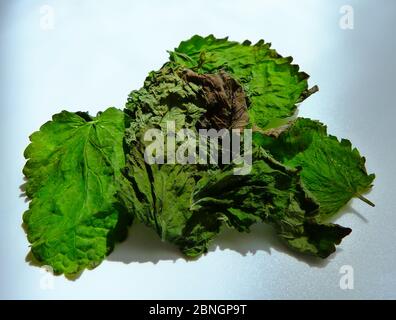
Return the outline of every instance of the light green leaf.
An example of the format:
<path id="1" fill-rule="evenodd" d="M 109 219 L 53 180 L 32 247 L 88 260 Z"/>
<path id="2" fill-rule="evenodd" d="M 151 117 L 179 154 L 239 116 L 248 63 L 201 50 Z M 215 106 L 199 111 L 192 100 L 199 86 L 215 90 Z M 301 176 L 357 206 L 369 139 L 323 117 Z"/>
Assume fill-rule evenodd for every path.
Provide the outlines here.
<path id="1" fill-rule="evenodd" d="M 56 273 L 75 274 L 86 268 L 91 269 L 97 266 L 109 253 L 113 248 L 115 241 L 126 235 L 126 229 L 131 219 L 124 214 L 129 197 L 128 186 L 125 182 L 120 170 L 125 164 L 122 141 L 124 136 L 124 113 L 114 108 L 110 108 L 93 119 L 87 113 L 73 113 L 65 111 L 57 114 L 30 137 L 31 143 L 25 151 L 25 158 L 28 159 L 23 171 L 27 179 L 26 194 L 31 200 L 28 211 L 24 213 L 24 222 L 33 255 L 44 265 L 50 265 Z M 126 192 L 119 198 L 123 201 L 117 201 L 115 197 L 117 192 Z"/>

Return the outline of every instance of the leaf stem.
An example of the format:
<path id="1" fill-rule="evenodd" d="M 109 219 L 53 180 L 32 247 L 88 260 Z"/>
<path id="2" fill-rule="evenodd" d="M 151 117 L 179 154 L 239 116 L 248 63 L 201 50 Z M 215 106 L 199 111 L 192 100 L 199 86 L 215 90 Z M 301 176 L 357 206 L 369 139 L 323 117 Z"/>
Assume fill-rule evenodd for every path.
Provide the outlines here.
<path id="1" fill-rule="evenodd" d="M 361 200 L 369 205 L 373 207 L 375 207 L 375 204 L 360 194 L 355 195 Z"/>

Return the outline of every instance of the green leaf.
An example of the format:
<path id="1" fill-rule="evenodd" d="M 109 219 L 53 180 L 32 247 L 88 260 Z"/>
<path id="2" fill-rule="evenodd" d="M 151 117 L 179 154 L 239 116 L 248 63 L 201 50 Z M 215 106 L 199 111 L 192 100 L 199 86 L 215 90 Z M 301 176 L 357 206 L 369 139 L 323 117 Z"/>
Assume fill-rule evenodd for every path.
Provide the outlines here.
<path id="1" fill-rule="evenodd" d="M 193 207 L 200 212 L 212 212 L 217 214 L 223 214 L 226 218 L 228 225 L 240 231 L 248 231 L 252 224 L 261 220 L 274 226 L 279 236 L 292 248 L 297 251 L 325 258 L 335 251 L 335 246 L 341 242 L 342 238 L 349 234 L 351 230 L 335 224 L 323 224 L 318 222 L 318 205 L 301 184 L 299 170 L 287 168 L 270 157 L 264 150 L 259 148 L 254 154 L 254 160 L 251 173 L 247 175 L 234 175 L 232 170 L 224 170 L 212 175 L 207 176 L 199 181 L 193 196 Z"/>
<path id="2" fill-rule="evenodd" d="M 336 246 L 351 230 L 337 225 L 323 225 L 318 223 L 318 206 L 302 186 L 298 170 L 292 170 L 275 161 L 262 150 L 254 155 L 253 173 L 246 176 L 237 176 L 233 174 L 232 167 L 188 165 L 149 165 L 144 162 L 143 154 L 145 143 L 142 139 L 143 133 L 149 128 L 165 129 L 164 119 L 176 121 L 176 130 L 185 127 L 195 131 L 204 124 L 220 129 L 222 125 L 227 128 L 245 118 L 243 114 L 243 105 L 236 107 L 236 101 L 227 97 L 235 97 L 239 87 L 223 73 L 199 75 L 190 70 L 165 65 L 160 71 L 150 73 L 143 88 L 130 94 L 125 111 L 130 116 L 126 134 L 126 142 L 127 166 L 124 172 L 134 189 L 132 198 L 137 199 L 134 211 L 139 220 L 156 230 L 162 240 L 170 241 L 178 246 L 184 254 L 194 257 L 206 252 L 210 243 L 225 224 L 241 231 L 248 231 L 251 225 L 259 221 L 264 221 L 274 225 L 280 236 L 295 250 L 325 257 L 334 252 Z M 236 122 L 224 108 L 239 116 Z M 227 88 L 232 88 L 231 92 L 225 95 Z M 317 235 L 324 230 L 322 238 Z"/>
<path id="3" fill-rule="evenodd" d="M 127 155 L 127 164 L 124 173 L 133 187 L 133 196 L 135 205 L 134 212 L 137 219 L 155 230 L 163 241 L 168 241 L 178 246 L 187 256 L 194 257 L 207 251 L 208 245 L 213 238 L 220 230 L 221 222 L 216 215 L 203 214 L 197 217 L 191 209 L 191 196 L 197 182 L 207 171 L 199 171 L 197 166 L 164 164 L 160 165 L 155 164 L 149 165 L 144 161 L 142 144 L 135 142 Z"/>
<path id="4" fill-rule="evenodd" d="M 209 168 L 218 166 L 188 165 L 149 165 L 145 163 L 143 155 L 146 142 L 142 138 L 146 130 L 153 128 L 160 129 L 165 133 L 167 121 L 175 121 L 177 130 L 184 128 L 188 128 L 197 134 L 197 129 L 224 125 L 230 128 L 242 126 L 247 123 L 246 118 L 246 103 L 242 88 L 234 79 L 222 72 L 218 74 L 210 74 L 202 76 L 187 69 L 167 65 L 157 72 L 151 72 L 147 78 L 144 87 L 139 90 L 132 91 L 128 98 L 125 111 L 129 116 L 126 131 L 125 148 L 127 163 L 124 173 L 133 187 L 134 211 L 138 219 L 156 230 L 161 239 L 174 243 L 187 255 L 191 257 L 197 256 L 207 251 L 208 244 L 219 231 L 222 223 L 222 216 L 211 213 L 202 213 L 195 215 L 191 208 L 191 197 L 196 181 L 209 172 Z"/>
<path id="5" fill-rule="evenodd" d="M 30 138 L 31 142 L 24 154 L 28 160 L 23 170 L 27 179 L 26 192 L 31 201 L 28 209 L 23 216 L 32 253 L 42 264 L 51 266 L 56 273 L 75 274 L 86 268 L 91 269 L 97 266 L 109 253 L 113 248 L 115 241 L 126 235 L 126 228 L 131 220 L 124 212 L 130 198 L 128 185 L 120 170 L 125 164 L 122 141 L 124 136 L 124 113 L 114 108 L 110 108 L 93 119 L 87 113 L 73 113 L 65 111 L 53 116 L 52 120 L 43 125 L 38 132 L 33 133 Z M 117 201 L 115 197 L 117 192 L 122 194 Z"/>
<path id="6" fill-rule="evenodd" d="M 321 220 L 325 221 L 334 215 L 353 197 L 359 197 L 369 203 L 371 203 L 361 196 L 371 188 L 375 175 L 367 173 L 365 166 L 365 158 L 361 156 L 356 148 L 352 148 L 351 141 L 343 139 L 340 141 L 335 137 L 327 134 L 326 126 L 317 121 L 299 117 L 289 128 L 276 137 L 256 132 L 253 138 L 254 143 L 270 151 L 275 158 L 291 168 L 301 167 L 301 178 L 303 183 L 316 199 L 320 205 Z"/>
<path id="7" fill-rule="evenodd" d="M 145 80 L 144 85 L 141 89 L 132 91 L 128 97 L 125 112 L 130 115 L 131 121 L 128 128 L 133 137 L 133 132 L 139 132 L 140 128 L 154 127 L 162 129 L 166 129 L 166 121 L 170 120 L 176 122 L 176 130 L 194 127 L 199 118 L 206 112 L 201 108 L 202 102 L 198 101 L 201 89 L 198 85 L 185 81 L 182 77 L 180 68 L 173 68 L 165 67 L 156 72 L 152 71 Z"/>
<path id="8" fill-rule="evenodd" d="M 296 109 L 296 104 L 303 101 L 311 94 L 316 91 L 317 87 L 308 90 L 307 74 L 299 71 L 299 67 L 292 64 L 292 57 L 283 57 L 271 48 L 271 44 L 261 40 L 253 46 L 248 40 L 242 43 L 231 41 L 227 38 L 217 39 L 212 35 L 205 38 L 195 34 L 191 39 L 181 42 L 178 48 L 169 54 L 171 63 L 185 67 L 202 74 L 218 72 L 221 68 L 234 77 L 241 83 L 250 101 L 249 117 L 252 123 L 261 128 L 277 126 L 280 120 L 292 116 Z"/>
<path id="9" fill-rule="evenodd" d="M 143 128 L 153 127 L 165 130 L 167 121 L 175 121 L 177 130 L 184 128 L 194 129 L 201 128 L 215 129 L 228 128 L 244 128 L 249 122 L 247 111 L 246 97 L 240 84 L 226 72 L 201 75 L 184 68 L 166 65 L 158 71 L 151 72 L 145 81 L 143 88 L 131 92 L 128 98 L 125 111 L 132 118 L 128 128 L 131 139 L 136 139 L 135 134 Z"/>
<path id="10" fill-rule="evenodd" d="M 161 239 L 175 244 L 186 256 L 195 257 L 207 252 L 209 245 L 225 225 L 247 233 L 252 224 L 263 221 L 274 226 L 279 236 L 294 250 L 324 258 L 335 251 L 335 247 L 352 230 L 333 224 L 318 224 L 318 206 L 305 190 L 301 184 L 298 170 L 289 169 L 274 160 L 262 150 L 256 153 L 252 171 L 249 175 L 235 175 L 232 166 L 225 170 L 198 171 L 196 166 L 170 165 L 148 165 L 144 163 L 143 154 L 135 150 L 128 158 L 126 175 L 134 188 L 134 193 L 140 201 L 135 212 L 137 219 L 156 230 Z"/>

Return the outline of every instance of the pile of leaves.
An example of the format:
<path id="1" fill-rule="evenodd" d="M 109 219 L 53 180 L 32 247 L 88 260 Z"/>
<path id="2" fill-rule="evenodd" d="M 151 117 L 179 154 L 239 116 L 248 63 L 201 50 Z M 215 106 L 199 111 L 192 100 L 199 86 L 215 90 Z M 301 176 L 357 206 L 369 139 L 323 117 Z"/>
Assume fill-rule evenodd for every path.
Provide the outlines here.
<path id="1" fill-rule="evenodd" d="M 326 126 L 315 120 L 293 117 L 298 104 L 317 91 L 317 87 L 308 88 L 308 76 L 292 63 L 292 58 L 281 56 L 262 40 L 253 45 L 248 41 L 241 43 L 210 37 L 195 36 L 179 45 L 170 55 L 169 59 L 160 70 L 150 72 L 141 89 L 132 91 L 127 100 L 125 110 L 110 108 L 94 117 L 85 112 L 62 111 L 29 137 L 31 141 L 24 154 L 27 161 L 22 173 L 27 177 L 26 194 L 31 200 L 23 219 L 33 255 L 40 263 L 51 266 L 55 272 L 70 275 L 96 267 L 112 250 L 116 242 L 121 241 L 127 236 L 127 229 L 133 221 L 139 221 L 154 229 L 161 239 L 175 244 L 187 257 L 196 257 L 206 252 L 211 242 L 222 229 L 228 227 L 246 233 L 254 223 L 263 222 L 271 224 L 281 239 L 294 250 L 324 258 L 330 255 L 351 229 L 329 222 L 332 217 L 354 196 L 373 204 L 361 195 L 371 188 L 375 176 L 366 172 L 364 159 L 348 140 L 340 140 L 328 134 Z M 176 128 L 187 128 L 195 132 L 202 128 L 229 129 L 251 128 L 253 132 L 252 171 L 246 175 L 234 175 L 235 164 L 148 164 L 144 158 L 145 143 L 142 138 L 148 128 L 164 129 L 168 120 L 176 121 Z"/>

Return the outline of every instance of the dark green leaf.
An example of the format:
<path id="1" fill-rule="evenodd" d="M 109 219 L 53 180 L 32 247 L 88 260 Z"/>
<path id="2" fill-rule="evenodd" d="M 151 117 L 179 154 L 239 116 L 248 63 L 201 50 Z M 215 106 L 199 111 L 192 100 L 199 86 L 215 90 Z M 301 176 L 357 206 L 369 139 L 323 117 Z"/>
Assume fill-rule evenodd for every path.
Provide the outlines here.
<path id="1" fill-rule="evenodd" d="M 365 166 L 365 158 L 361 156 L 356 148 L 352 148 L 350 141 L 345 139 L 339 140 L 335 137 L 327 134 L 326 126 L 317 121 L 303 118 L 299 118 L 287 129 L 277 137 L 255 132 L 254 143 L 270 151 L 275 158 L 291 168 L 301 167 L 301 179 L 306 187 L 320 204 L 321 219 L 324 221 L 334 215 L 353 197 L 359 197 L 363 199 L 362 194 L 366 192 L 371 188 L 375 175 L 367 173 Z"/>

